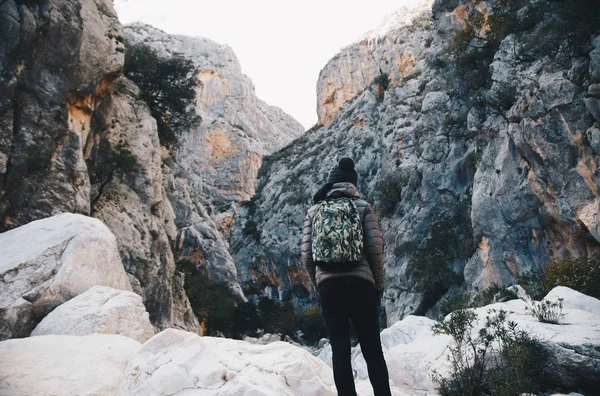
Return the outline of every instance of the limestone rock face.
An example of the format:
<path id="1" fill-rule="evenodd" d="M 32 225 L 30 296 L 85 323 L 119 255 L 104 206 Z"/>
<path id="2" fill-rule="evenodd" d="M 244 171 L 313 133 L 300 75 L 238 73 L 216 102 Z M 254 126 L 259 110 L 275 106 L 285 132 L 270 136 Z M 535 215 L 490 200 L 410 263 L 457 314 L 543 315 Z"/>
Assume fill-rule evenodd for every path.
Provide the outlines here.
<path id="1" fill-rule="evenodd" d="M 422 24 L 420 18 L 424 11 L 431 9 L 432 0 L 422 0 L 415 6 L 409 8 L 403 7 L 387 17 L 382 26 L 375 30 L 367 33 L 361 41 L 346 47 L 333 57 L 321 71 L 317 84 L 317 102 L 318 124 L 328 125 L 339 113 L 343 105 L 368 88 L 375 78 L 381 74 L 387 73 L 391 84 L 397 84 L 410 77 L 421 72 L 417 64 L 420 57 L 428 44 L 424 40 L 427 34 L 421 29 L 414 29 Z"/>
<path id="2" fill-rule="evenodd" d="M 173 210 L 165 192 L 161 156 L 161 148 L 158 138 L 155 121 L 151 116 L 147 105 L 138 98 L 139 91 L 133 82 L 121 77 L 115 84 L 115 88 L 94 111 L 95 127 L 94 141 L 90 148 L 90 158 L 101 161 L 97 154 L 102 139 L 107 140 L 113 148 L 123 141 L 140 168 L 135 171 L 120 170 L 116 177 L 101 192 L 97 186 L 92 186 L 93 216 L 98 217 L 111 229 L 117 238 L 124 267 L 130 276 L 134 291 L 142 296 L 153 324 L 161 329 L 172 326 L 198 332 L 199 326 L 183 290 L 183 275 L 176 270 L 169 239 L 175 239 L 176 229 Z"/>
<path id="3" fill-rule="evenodd" d="M 160 152 L 155 123 L 146 106 L 137 99 L 138 89 L 130 82 L 120 77 L 124 59 L 123 31 L 110 0 L 47 0 L 34 4 L 11 1 L 0 4 L 0 63 L 3 71 L 0 84 L 0 230 L 9 229 L 31 221 L 64 212 L 91 214 L 104 222 L 116 236 L 123 264 L 130 275 L 134 290 L 143 297 L 154 324 L 161 328 L 173 326 L 194 330 L 199 329 L 184 292 L 182 275 L 176 272 L 168 238 L 175 239 L 176 232 L 173 213 L 163 188 Z M 98 152 L 103 140 L 107 141 L 113 150 L 119 143 L 132 153 L 140 169 L 138 173 L 116 170 L 112 181 L 104 186 L 94 181 L 90 184 L 89 166 L 99 165 Z"/>
<path id="4" fill-rule="evenodd" d="M 0 66 L 2 73 L 0 81 L 0 176 L 4 180 L 0 184 L 0 229 L 9 229 L 37 219 L 64 212 L 90 214 L 89 183 L 83 151 L 90 129 L 91 114 L 89 110 L 100 94 L 110 88 L 123 63 L 122 44 L 113 38 L 123 33 L 110 0 L 45 0 L 40 3 L 32 4 L 11 0 L 0 3 Z"/>
<path id="5" fill-rule="evenodd" d="M 247 200 L 254 194 L 256 177 L 262 156 L 271 153 L 287 144 L 304 132 L 304 128 L 291 117 L 279 109 L 268 105 L 256 97 L 251 80 L 243 74 L 238 60 L 230 47 L 216 43 L 208 39 L 169 35 L 151 26 L 138 24 L 125 27 L 126 39 L 133 43 L 144 43 L 158 52 L 159 56 L 170 57 L 177 53 L 192 60 L 199 70 L 196 110 L 203 120 L 198 129 L 185 135 L 175 159 L 187 173 L 188 182 L 193 189 L 204 196 L 214 207 L 226 205 L 233 201 Z"/>
<path id="6" fill-rule="evenodd" d="M 55 335 L 71 335 L 82 336 L 94 334 L 115 334 L 128 337 L 142 343 L 146 341 L 154 335 L 154 329 L 150 323 L 148 314 L 139 295 L 128 291 L 123 291 L 104 286 L 95 286 L 57 307 L 40 322 L 32 332 L 30 336 Z"/>
<path id="7" fill-rule="evenodd" d="M 132 43 L 142 43 L 152 48 L 162 57 L 170 57 L 178 54 L 192 60 L 199 70 L 196 107 L 196 112 L 202 119 L 200 127 L 181 136 L 181 144 L 175 156 L 165 163 L 165 189 L 175 212 L 176 234 L 174 238 L 176 259 L 185 259 L 199 267 L 207 269 L 211 277 L 228 283 L 234 294 L 244 298 L 237 280 L 236 268 L 229 251 L 229 245 L 223 235 L 227 234 L 234 220 L 232 204 L 249 199 L 255 192 L 257 173 L 263 157 L 284 146 L 303 133 L 303 127 L 280 109 L 266 104 L 256 97 L 252 83 L 242 72 L 238 61 L 230 47 L 206 39 L 170 35 L 148 25 L 136 24 L 125 28 L 126 39 Z"/>
<path id="8" fill-rule="evenodd" d="M 0 394 L 15 396 L 38 395 L 57 395 L 64 396 L 87 395 L 115 395 L 125 368 L 130 360 L 141 347 L 140 343 L 125 336 L 97 334 L 85 336 L 50 335 L 10 340 L 0 342 Z"/>
<path id="9" fill-rule="evenodd" d="M 28 336 L 35 326 L 42 318 L 59 305 L 96 285 L 103 285 L 122 290 L 131 290 L 130 284 L 121 262 L 114 235 L 99 220 L 84 216 L 68 213 L 37 221 L 0 234 L 0 339 Z"/>
<path id="10" fill-rule="evenodd" d="M 242 341 L 221 338 L 203 337 L 173 329 L 168 329 L 158 334 L 148 341 L 129 363 L 119 389 L 118 395 L 152 395 L 175 394 L 179 392 L 202 392 L 216 396 L 249 393 L 260 395 L 310 395 L 325 396 L 334 395 L 332 374 L 328 367 L 305 350 L 283 342 L 277 342 L 265 346 L 252 344 Z"/>
<path id="11" fill-rule="evenodd" d="M 381 58 L 374 68 L 390 75 L 390 86 L 385 90 L 376 84 L 354 89 L 333 106 L 320 99 L 319 110 L 325 126 L 311 131 L 263 163 L 254 200 L 237 212 L 237 225 L 230 240 L 242 287 L 278 298 L 289 296 L 300 305 L 315 304 L 315 295 L 299 262 L 302 224 L 313 195 L 325 182 L 327 173 L 343 155 L 354 158 L 362 196 L 374 204 L 384 231 L 386 282 L 383 302 L 389 325 L 410 314 L 437 316 L 438 301 L 450 291 L 480 292 L 494 284 L 509 286 L 525 273 L 542 269 L 552 258 L 589 256 L 600 252 L 600 218 L 598 192 L 598 128 L 591 99 L 596 95 L 597 38 L 582 44 L 586 52 L 566 61 L 547 57 L 525 58 L 514 52 L 514 48 L 531 48 L 542 40 L 546 22 L 526 34 L 506 36 L 493 57 L 488 80 L 467 98 L 464 93 L 469 91 L 448 55 L 447 46 L 465 16 L 468 5 L 448 1 L 441 4 L 435 19 L 429 10 L 410 25 L 398 28 L 371 42 L 365 40 L 347 47 L 328 64 L 321 75 L 319 95 L 338 97 L 335 86 L 352 87 L 355 81 L 370 82 L 374 75 L 360 79 L 360 65 L 375 61 L 363 54 L 368 46 L 394 56 L 408 52 L 414 55 L 411 72 L 404 73 L 398 62 Z"/>

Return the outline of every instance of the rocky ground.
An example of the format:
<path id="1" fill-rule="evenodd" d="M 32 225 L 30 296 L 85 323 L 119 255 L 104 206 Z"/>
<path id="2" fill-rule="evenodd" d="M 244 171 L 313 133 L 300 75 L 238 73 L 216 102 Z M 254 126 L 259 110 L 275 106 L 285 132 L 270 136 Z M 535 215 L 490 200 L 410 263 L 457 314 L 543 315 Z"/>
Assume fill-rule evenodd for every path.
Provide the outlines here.
<path id="1" fill-rule="evenodd" d="M 17 316 L 22 329 L 34 328 L 32 332 L 23 332 L 16 338 L 0 342 L 0 393 L 15 396 L 39 394 L 77 395 L 81 394 L 116 395 L 228 395 L 251 392 L 256 395 L 335 395 L 331 368 L 331 350 L 326 342 L 310 352 L 302 347 L 266 336 L 246 341 L 201 336 L 181 330 L 169 329 L 155 333 L 140 296 L 128 291 L 129 285 L 90 275 L 90 262 L 96 269 L 108 265 L 107 257 L 118 257 L 118 250 L 113 236 L 98 220 L 79 215 L 65 214 L 34 222 L 0 235 L 0 279 L 20 279 L 21 290 L 2 287 L 2 328 L 15 317 L 15 309 L 25 303 L 37 313 L 35 317 Z M 485 325 L 485 317 L 491 309 L 507 311 L 510 320 L 540 339 L 551 355 L 545 375 L 554 380 L 554 387 L 565 390 L 578 390 L 590 385 L 597 386 L 600 363 L 597 352 L 600 347 L 600 301 L 564 287 L 557 287 L 545 297 L 550 300 L 563 299 L 565 317 L 559 325 L 541 323 L 526 311 L 527 302 L 520 298 L 475 309 L 479 317 L 473 333 Z M 436 395 L 436 385 L 432 380 L 432 373 L 449 374 L 448 353 L 453 341 L 446 335 L 433 335 L 431 329 L 436 322 L 425 317 L 409 316 L 382 331 L 381 337 L 394 395 Z M 353 364 L 358 391 L 364 395 L 372 394 L 360 348 L 353 348 Z M 7 245 L 22 247 L 32 234 L 40 242 L 34 251 L 23 254 L 18 249 L 6 250 Z M 56 272 L 41 278 L 38 273 L 48 261 L 57 262 Z M 42 304 L 57 307 L 46 315 L 39 309 Z M 67 229 L 76 237 L 68 237 L 63 226 L 67 220 L 72 226 Z M 85 231 L 98 226 L 103 233 Z M 43 296 L 36 301 L 31 295 Z M 126 279 L 121 267 L 121 278 Z M 65 284 L 65 273 L 70 274 Z"/>

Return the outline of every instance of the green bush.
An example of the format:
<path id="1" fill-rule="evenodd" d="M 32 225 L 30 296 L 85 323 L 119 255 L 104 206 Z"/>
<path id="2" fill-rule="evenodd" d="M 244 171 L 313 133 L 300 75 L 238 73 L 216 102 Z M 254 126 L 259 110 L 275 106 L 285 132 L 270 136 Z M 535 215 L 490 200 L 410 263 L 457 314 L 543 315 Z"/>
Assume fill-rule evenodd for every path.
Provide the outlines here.
<path id="1" fill-rule="evenodd" d="M 596 298 L 600 298 L 600 260 L 597 256 L 592 258 L 567 258 L 560 260 L 554 259 L 546 265 L 543 271 L 543 278 L 544 290 L 547 292 L 557 286 L 565 286 L 578 291 L 582 293 Z"/>
<path id="2" fill-rule="evenodd" d="M 200 322 L 204 335 L 218 335 L 221 333 L 227 336 L 231 335 L 233 331 L 233 323 L 234 313 L 237 303 L 231 292 L 225 282 L 219 282 L 212 279 L 205 273 L 197 268 L 195 264 L 187 260 L 181 260 L 177 262 L 177 269 L 185 274 L 185 278 L 184 287 L 194 313 Z"/>
<path id="3" fill-rule="evenodd" d="M 395 209 L 402 197 L 402 189 L 408 184 L 409 178 L 406 174 L 399 172 L 394 172 L 386 175 L 383 175 L 379 178 L 375 188 L 375 192 L 379 199 L 377 210 L 380 216 L 387 217 L 393 215 Z"/>
<path id="4" fill-rule="evenodd" d="M 497 284 L 492 284 L 491 286 L 479 293 L 472 295 L 465 293 L 457 293 L 446 296 L 440 303 L 440 312 L 443 317 L 454 311 L 462 309 L 482 307 L 493 303 L 496 301 L 502 301 L 519 298 L 518 296 Z"/>
<path id="5" fill-rule="evenodd" d="M 441 203 L 431 215 L 430 234 L 417 256 L 411 258 L 408 263 L 407 270 L 416 291 L 423 294 L 420 306 L 415 310 L 415 314 L 422 315 L 426 313 L 429 308 L 433 307 L 442 296 L 449 290 L 452 285 L 459 285 L 462 281 L 462 274 L 453 271 L 452 261 L 458 259 L 465 259 L 472 256 L 474 248 L 468 203 L 461 202 L 451 203 Z"/>
<path id="6" fill-rule="evenodd" d="M 372 83 L 373 85 L 377 85 L 381 87 L 383 89 L 381 90 L 386 90 L 389 86 L 390 81 L 389 77 L 387 73 L 382 73 L 375 77 Z"/>
<path id="7" fill-rule="evenodd" d="M 484 327 L 475 332 L 478 317 L 472 310 L 459 310 L 452 313 L 448 319 L 435 325 L 432 330 L 435 335 L 444 334 L 453 338 L 453 344 L 450 348 L 451 377 L 447 378 L 435 373 L 433 378 L 439 386 L 438 390 L 442 396 L 476 396 L 489 394 L 510 396 L 540 391 L 540 381 L 547 357 L 547 353 L 538 340 L 525 331 L 518 329 L 515 322 L 507 321 L 507 312 L 503 310 L 489 310 Z"/>
<path id="8" fill-rule="evenodd" d="M 148 46 L 141 44 L 131 44 L 126 42 L 125 62 L 123 71 L 125 76 L 133 81 L 140 89 L 140 96 L 149 106 L 151 114 L 156 120 L 160 142 L 167 147 L 177 147 L 179 135 L 196 127 L 201 121 L 194 108 L 196 95 L 195 89 L 197 85 L 196 73 L 197 71 L 192 61 L 180 56 L 174 56 L 170 58 L 161 58 Z"/>
<path id="9" fill-rule="evenodd" d="M 256 222 L 252 220 L 247 220 L 242 230 L 244 234 L 253 237 L 256 241 L 260 240 L 261 234 L 261 229 L 260 231 Z"/>
<path id="10" fill-rule="evenodd" d="M 559 297 L 557 301 L 544 300 L 540 302 L 536 301 L 533 301 L 532 304 L 527 306 L 526 310 L 530 312 L 530 314 L 538 319 L 541 323 L 558 324 L 564 318 L 564 314 L 562 313 L 563 303 L 563 299 Z"/>
<path id="11" fill-rule="evenodd" d="M 92 185 L 98 184 L 98 191 L 95 197 L 91 198 L 91 205 L 93 212 L 95 205 L 102 195 L 106 186 L 119 174 L 124 175 L 135 173 L 141 168 L 135 156 L 127 147 L 123 142 L 120 142 L 113 148 L 107 138 L 102 138 L 99 143 L 94 149 L 91 156 L 86 161 L 86 163 L 90 179 Z"/>

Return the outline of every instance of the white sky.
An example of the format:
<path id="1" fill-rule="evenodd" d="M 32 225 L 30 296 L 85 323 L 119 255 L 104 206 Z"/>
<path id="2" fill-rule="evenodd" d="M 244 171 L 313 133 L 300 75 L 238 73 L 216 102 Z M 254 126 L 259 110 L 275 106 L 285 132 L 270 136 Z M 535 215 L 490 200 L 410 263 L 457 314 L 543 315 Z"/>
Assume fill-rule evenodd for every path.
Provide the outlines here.
<path id="1" fill-rule="evenodd" d="M 317 123 L 316 106 L 316 85 L 320 69 L 342 48 L 358 39 L 366 32 L 376 28 L 382 23 L 385 16 L 404 5 L 416 3 L 417 0 L 371 0 L 353 4 L 349 1 L 331 0 L 308 0 L 291 2 L 279 0 L 213 0 L 209 1 L 191 0 L 114 0 L 115 7 L 123 24 L 139 21 L 150 24 L 168 33 L 204 37 L 231 46 L 239 60 L 244 74 L 251 78 L 255 86 L 257 96 L 269 104 L 277 106 L 298 120 L 306 129 Z"/>

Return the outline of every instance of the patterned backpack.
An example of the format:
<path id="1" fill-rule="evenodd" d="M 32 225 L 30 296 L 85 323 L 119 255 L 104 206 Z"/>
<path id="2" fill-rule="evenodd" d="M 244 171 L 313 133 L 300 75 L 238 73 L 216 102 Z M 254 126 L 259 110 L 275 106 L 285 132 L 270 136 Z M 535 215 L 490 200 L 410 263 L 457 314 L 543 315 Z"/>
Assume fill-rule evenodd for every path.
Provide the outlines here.
<path id="1" fill-rule="evenodd" d="M 328 271 L 341 271 L 353 269 L 362 261 L 363 251 L 363 231 L 361 217 L 353 199 L 347 198 L 322 201 L 313 218 L 312 231 L 312 257 L 315 264 Z"/>

